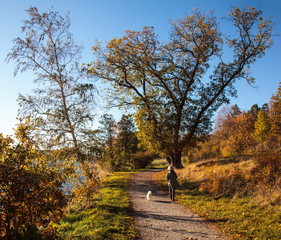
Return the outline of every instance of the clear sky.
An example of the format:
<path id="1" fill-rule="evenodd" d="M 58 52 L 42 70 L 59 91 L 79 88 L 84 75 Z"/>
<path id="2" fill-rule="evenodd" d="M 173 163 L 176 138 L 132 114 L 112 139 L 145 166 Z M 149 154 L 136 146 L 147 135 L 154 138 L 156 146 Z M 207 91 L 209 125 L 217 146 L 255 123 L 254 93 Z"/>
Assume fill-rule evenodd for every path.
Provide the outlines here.
<path id="1" fill-rule="evenodd" d="M 223 23 L 222 17 L 225 17 L 232 6 L 253 6 L 263 11 L 265 17 L 273 16 L 271 17 L 276 24 L 275 29 L 274 46 L 267 52 L 266 56 L 256 62 L 252 68 L 253 75 L 256 79 L 256 88 L 253 88 L 243 81 L 237 82 L 236 86 L 238 90 L 238 98 L 232 100 L 231 104 L 237 104 L 243 110 L 248 110 L 253 105 L 257 103 L 259 106 L 270 101 L 270 97 L 277 92 L 278 84 L 281 80 L 280 76 L 281 64 L 281 0 L 144 0 L 140 1 L 132 0 L 32 0 L 0 0 L 0 90 L 0 133 L 7 134 L 13 134 L 13 128 L 15 127 L 18 108 L 17 99 L 19 93 L 24 95 L 30 93 L 31 89 L 36 88 L 36 86 L 33 82 L 34 77 L 31 72 L 19 73 L 15 78 L 13 75 L 14 68 L 13 63 L 7 64 L 5 59 L 13 44 L 12 40 L 20 35 L 22 24 L 22 20 L 29 19 L 25 11 L 31 6 L 37 7 L 40 12 L 46 11 L 52 6 L 63 15 L 70 11 L 71 27 L 70 31 L 74 34 L 74 39 L 77 43 L 81 43 L 84 47 L 82 55 L 83 61 L 88 62 L 91 58 L 91 47 L 95 39 L 101 41 L 107 41 L 115 37 L 122 37 L 124 30 L 140 30 L 145 26 L 153 26 L 163 42 L 167 39 L 170 28 L 169 19 L 173 21 L 191 14 L 194 7 L 207 13 L 214 10 L 214 14 Z M 225 27 L 223 30 L 231 31 L 231 28 Z"/>

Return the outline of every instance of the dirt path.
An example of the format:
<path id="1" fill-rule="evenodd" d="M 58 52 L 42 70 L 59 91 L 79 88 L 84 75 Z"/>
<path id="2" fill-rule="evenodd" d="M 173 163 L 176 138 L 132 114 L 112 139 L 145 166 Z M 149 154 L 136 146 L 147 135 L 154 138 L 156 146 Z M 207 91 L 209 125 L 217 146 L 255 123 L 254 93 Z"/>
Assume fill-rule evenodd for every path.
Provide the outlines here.
<path id="1" fill-rule="evenodd" d="M 137 226 L 140 232 L 141 237 L 138 239 L 145 240 L 160 240 L 164 239 L 177 240 L 191 239 L 196 240 L 227 240 L 227 238 L 221 234 L 210 225 L 193 213 L 189 211 L 175 202 L 171 203 L 168 198 L 167 194 L 158 189 L 157 186 L 153 185 L 151 178 L 154 172 L 161 170 L 159 169 L 154 169 L 152 170 L 136 173 L 133 178 L 130 193 Z M 146 195 L 149 190 L 153 192 L 152 198 L 151 202 L 146 200 Z"/>

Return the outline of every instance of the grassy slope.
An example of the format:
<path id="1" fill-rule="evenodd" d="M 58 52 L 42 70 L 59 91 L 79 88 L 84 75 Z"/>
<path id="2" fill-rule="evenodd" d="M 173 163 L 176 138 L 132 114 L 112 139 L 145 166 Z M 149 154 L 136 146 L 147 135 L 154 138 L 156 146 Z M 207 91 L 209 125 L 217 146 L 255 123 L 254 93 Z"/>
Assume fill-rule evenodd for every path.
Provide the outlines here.
<path id="1" fill-rule="evenodd" d="M 58 226 L 58 229 L 63 239 L 85 239 L 102 240 L 107 239 L 126 240 L 135 239 L 137 232 L 131 212 L 128 189 L 129 191 L 129 179 L 133 173 L 123 172 L 118 172 L 110 176 L 104 181 L 102 189 L 96 198 L 92 208 L 82 210 L 74 206 L 72 208 Z"/>
<path id="2" fill-rule="evenodd" d="M 181 204 L 187 207 L 218 226 L 221 230 L 233 239 L 252 239 L 281 240 L 281 217 L 280 206 L 263 205 L 252 198 L 247 197 L 241 198 L 229 198 L 223 197 L 215 198 L 207 193 L 198 190 L 199 182 L 206 181 L 208 174 L 210 170 L 210 166 L 204 167 L 200 163 L 189 166 L 182 170 L 177 170 L 182 187 L 178 192 L 176 200 Z M 229 172 L 233 167 L 233 162 L 228 166 L 224 163 L 223 165 L 215 164 L 211 169 L 220 172 L 220 171 L 227 172 L 227 167 L 229 167 Z M 162 186 L 166 188 L 165 176 L 166 172 L 162 172 L 155 175 L 155 181 Z M 244 166 L 245 171 L 246 170 L 246 166 L 250 168 L 252 164 L 249 162 L 241 162 L 240 165 Z"/>

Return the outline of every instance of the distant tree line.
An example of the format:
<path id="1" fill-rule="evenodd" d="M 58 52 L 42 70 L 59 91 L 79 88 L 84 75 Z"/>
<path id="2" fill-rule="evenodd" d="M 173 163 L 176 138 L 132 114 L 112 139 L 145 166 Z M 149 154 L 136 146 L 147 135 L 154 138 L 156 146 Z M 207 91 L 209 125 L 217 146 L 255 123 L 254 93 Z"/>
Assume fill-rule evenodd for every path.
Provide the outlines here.
<path id="1" fill-rule="evenodd" d="M 272 97 L 270 102 L 260 107 L 256 104 L 252 106 L 250 110 L 246 111 L 241 111 L 237 105 L 227 106 L 220 111 L 214 130 L 205 140 L 199 144 L 188 153 L 188 160 L 192 162 L 205 160 L 207 165 L 212 162 L 223 163 L 237 163 L 233 165 L 226 170 L 217 171 L 216 166 L 210 167 L 207 173 L 209 180 L 200 184 L 200 190 L 208 192 L 217 197 L 225 196 L 230 197 L 248 196 L 255 197 L 260 202 L 275 205 L 280 205 L 281 199 L 280 188 L 281 190 L 281 157 L 281 82 L 277 92 Z M 243 165 L 238 164 L 242 159 L 250 165 Z"/>
<path id="2" fill-rule="evenodd" d="M 281 82 L 277 91 L 272 97 L 270 102 L 260 107 L 256 104 L 252 106 L 250 110 L 246 111 L 241 111 L 237 105 L 227 106 L 222 109 L 219 114 L 213 132 L 207 137 L 205 141 L 201 143 L 188 154 L 191 161 L 197 161 L 206 159 L 235 156 L 240 155 L 254 155 L 260 152 L 266 151 L 273 152 L 280 152 L 281 146 Z"/>

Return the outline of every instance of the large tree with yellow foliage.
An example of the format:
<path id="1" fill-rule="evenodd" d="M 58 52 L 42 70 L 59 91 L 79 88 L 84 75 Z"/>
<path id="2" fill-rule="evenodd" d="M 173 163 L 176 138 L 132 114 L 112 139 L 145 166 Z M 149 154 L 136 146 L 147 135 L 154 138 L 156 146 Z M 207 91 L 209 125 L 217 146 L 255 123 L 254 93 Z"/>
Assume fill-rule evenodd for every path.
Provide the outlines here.
<path id="1" fill-rule="evenodd" d="M 270 114 L 271 128 L 271 132 L 274 138 L 280 142 L 281 142 L 281 83 L 280 81 L 279 86 L 277 92 L 272 96 L 270 104 Z"/>
<path id="2" fill-rule="evenodd" d="M 146 27 L 141 31 L 126 31 L 124 37 L 112 39 L 105 47 L 101 43 L 97 43 L 92 47 L 95 60 L 87 65 L 88 73 L 94 77 L 109 82 L 113 105 L 124 107 L 132 107 L 135 111 L 135 117 L 139 131 L 139 137 L 145 145 L 167 157 L 175 167 L 182 168 L 181 157 L 183 149 L 191 145 L 202 135 L 210 130 L 213 113 L 224 103 L 228 103 L 230 98 L 236 95 L 234 84 L 236 80 L 243 78 L 250 82 L 254 81 L 248 71 L 251 64 L 264 55 L 266 50 L 271 46 L 272 22 L 261 17 L 262 13 L 254 8 L 247 7 L 243 9 L 234 8 L 230 11 L 228 20 L 232 22 L 237 31 L 235 36 L 223 38 L 217 19 L 213 16 L 196 11 L 191 15 L 172 23 L 169 41 L 161 42 L 152 27 Z M 233 53 L 232 59 L 224 58 L 223 49 L 228 46 Z"/>

